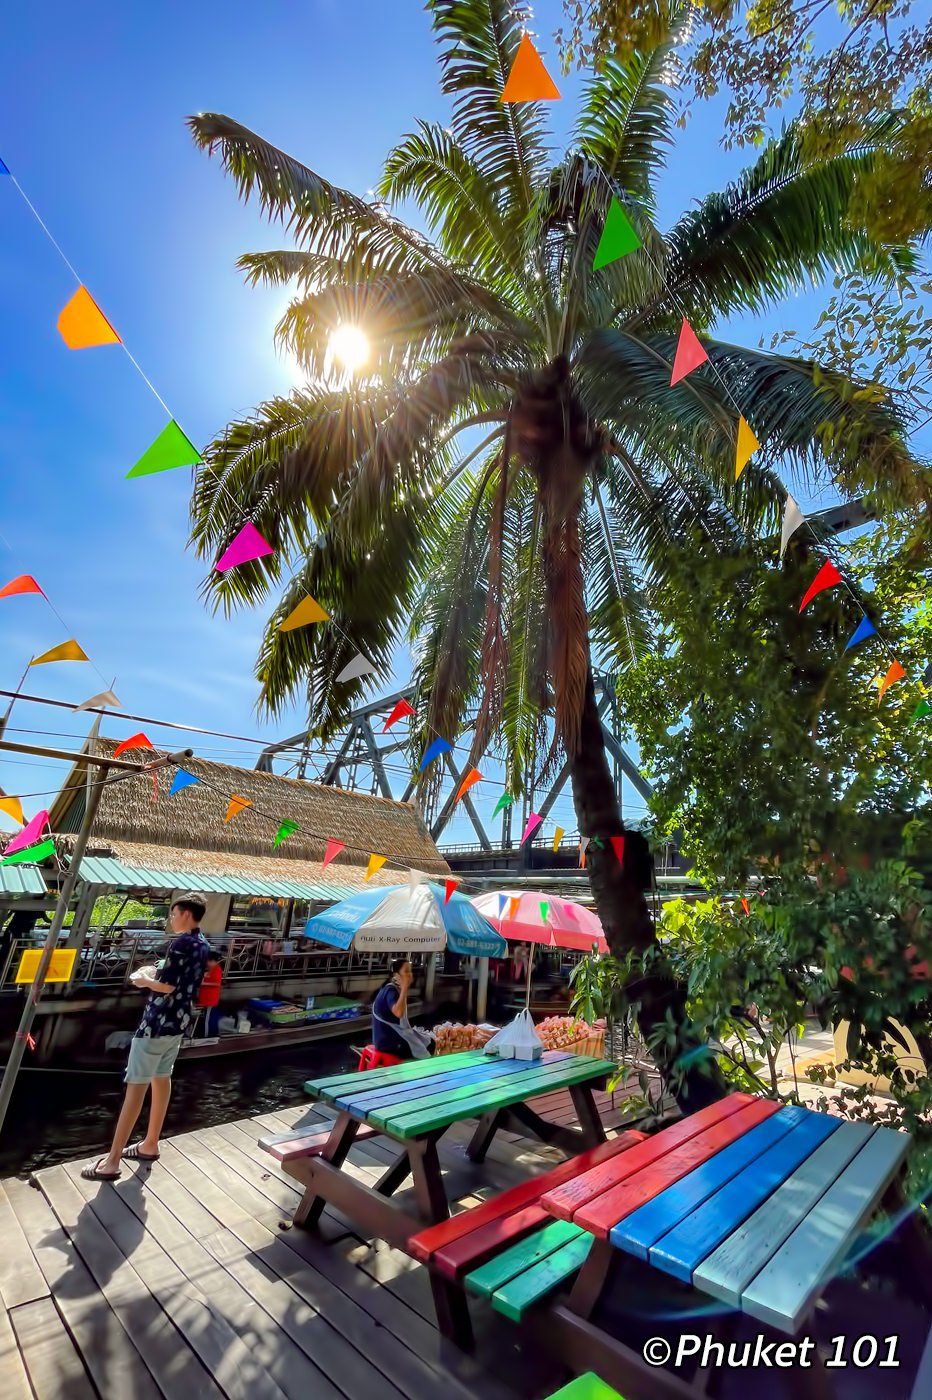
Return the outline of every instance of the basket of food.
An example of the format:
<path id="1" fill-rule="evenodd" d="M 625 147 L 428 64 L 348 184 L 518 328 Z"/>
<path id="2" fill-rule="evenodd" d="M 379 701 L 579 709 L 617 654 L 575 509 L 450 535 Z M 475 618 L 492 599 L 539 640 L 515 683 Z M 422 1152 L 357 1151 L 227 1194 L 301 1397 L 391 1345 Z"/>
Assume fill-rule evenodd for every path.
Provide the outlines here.
<path id="1" fill-rule="evenodd" d="M 442 1055 L 482 1049 L 496 1032 L 497 1028 L 488 1024 L 477 1025 L 446 1022 L 434 1028 L 435 1054 Z"/>
<path id="2" fill-rule="evenodd" d="M 570 1016 L 552 1016 L 538 1023 L 535 1028 L 545 1050 L 563 1050 L 596 1058 L 604 1058 L 605 1046 L 605 1022 L 600 1020 L 591 1026 L 581 1019 Z"/>

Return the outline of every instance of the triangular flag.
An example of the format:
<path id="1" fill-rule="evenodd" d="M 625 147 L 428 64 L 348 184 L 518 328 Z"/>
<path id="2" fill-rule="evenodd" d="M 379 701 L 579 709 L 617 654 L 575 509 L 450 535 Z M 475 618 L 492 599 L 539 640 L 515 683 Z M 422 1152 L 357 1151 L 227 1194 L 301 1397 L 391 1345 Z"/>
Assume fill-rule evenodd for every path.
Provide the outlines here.
<path id="1" fill-rule="evenodd" d="M 92 709 L 109 708 L 121 709 L 121 703 L 112 690 L 107 690 L 91 697 L 87 700 L 74 707 L 75 712 L 79 712 Z"/>
<path id="2" fill-rule="evenodd" d="M 10 855 L 29 846 L 33 845 L 41 839 L 44 830 L 48 823 L 48 810 L 43 810 L 36 814 L 11 840 L 5 849 L 4 855 Z"/>
<path id="3" fill-rule="evenodd" d="M 360 652 L 343 669 L 336 677 L 336 683 L 343 683 L 361 678 L 376 671 L 376 667 L 365 655 Z"/>
<path id="4" fill-rule="evenodd" d="M 617 197 L 613 195 L 593 262 L 593 270 L 597 271 L 607 265 L 640 248 L 642 244 L 629 218 Z"/>
<path id="5" fill-rule="evenodd" d="M 749 916 L 750 911 L 750 907 L 748 899 L 746 897 L 742 897 L 740 901 L 743 910 L 746 916 Z"/>
<path id="6" fill-rule="evenodd" d="M 454 799 L 454 805 L 458 802 L 463 795 L 477 783 L 484 780 L 482 775 L 478 769 L 473 767 L 461 782 Z"/>
<path id="7" fill-rule="evenodd" d="M 753 453 L 759 449 L 760 444 L 750 426 L 744 417 L 740 415 L 737 437 L 735 480 L 739 478 Z"/>
<path id="8" fill-rule="evenodd" d="M 371 854 L 369 858 L 365 880 L 368 881 L 386 863 L 387 857 L 383 855 Z"/>
<path id="9" fill-rule="evenodd" d="M 541 920 L 543 924 L 547 923 L 549 912 L 549 901 L 542 901 L 539 906 L 540 910 Z"/>
<path id="10" fill-rule="evenodd" d="M 203 463 L 203 458 L 181 429 L 175 420 L 171 420 L 133 467 L 126 475 L 126 479 L 141 477 L 186 466 L 195 466 Z"/>
<path id="11" fill-rule="evenodd" d="M 864 616 L 855 631 L 849 639 L 844 649 L 845 652 L 850 649 L 858 645 L 872 635 L 876 634 L 876 629 L 868 617 Z"/>
<path id="12" fill-rule="evenodd" d="M 308 595 L 298 604 L 279 626 L 279 631 L 291 631 L 313 623 L 329 621 L 329 615 L 314 598 Z"/>
<path id="13" fill-rule="evenodd" d="M 878 700 L 878 704 L 890 686 L 900 679 L 906 676 L 906 671 L 898 660 L 894 660 L 880 685 Z"/>
<path id="14" fill-rule="evenodd" d="M 510 903 L 508 895 L 500 894 L 498 896 L 498 919 L 501 920 L 506 909 Z"/>
<path id="15" fill-rule="evenodd" d="M 4 856 L 0 864 L 37 863 L 48 858 L 56 853 L 55 843 L 52 839 L 47 839 L 42 843 L 28 847 L 13 855 Z"/>
<path id="16" fill-rule="evenodd" d="M 281 824 L 276 835 L 273 845 L 273 849 L 277 849 L 282 843 L 285 840 L 299 830 L 299 824 L 290 820 L 284 820 Z"/>
<path id="17" fill-rule="evenodd" d="M 511 896 L 508 901 L 508 911 L 506 916 L 509 921 L 515 919 L 517 916 L 520 904 L 520 896 Z"/>
<path id="18" fill-rule="evenodd" d="M 76 641 L 72 639 L 33 659 L 29 664 L 33 666 L 58 661 L 71 661 L 88 662 L 89 658 Z"/>
<path id="19" fill-rule="evenodd" d="M 445 879 L 445 890 L 444 905 L 448 904 L 452 895 L 459 885 L 460 881 L 454 878 Z"/>
<path id="20" fill-rule="evenodd" d="M 113 754 L 114 758 L 125 752 L 133 749 L 144 748 L 149 750 L 153 750 L 154 746 L 144 733 L 140 732 L 118 745 Z"/>
<path id="21" fill-rule="evenodd" d="M 502 811 L 512 806 L 514 801 L 513 796 L 506 792 L 498 800 L 492 814 L 493 819 Z"/>
<path id="22" fill-rule="evenodd" d="M 433 741 L 425 752 L 419 768 L 419 773 L 423 773 L 430 764 L 443 754 L 452 751 L 452 747 L 448 741 L 442 738 L 438 738 Z"/>
<path id="23" fill-rule="evenodd" d="M 588 848 L 590 844 L 590 838 L 586 837 L 581 837 L 579 848 L 580 852 L 580 868 L 586 869 L 586 857 Z"/>
<path id="24" fill-rule="evenodd" d="M 799 608 L 800 613 L 806 608 L 810 601 L 821 592 L 842 582 L 839 572 L 830 559 L 826 560 L 819 570 L 812 583 L 804 596 Z"/>
<path id="25" fill-rule="evenodd" d="M 625 840 L 625 836 L 611 836 L 610 841 L 618 863 L 623 866 L 624 858 Z"/>
<path id="26" fill-rule="evenodd" d="M 671 380 L 671 387 L 689 374 L 708 359 L 707 354 L 685 317 L 682 324 L 673 366 Z"/>
<path id="27" fill-rule="evenodd" d="M 22 806 L 19 798 L 12 796 L 0 796 L 0 811 L 4 812 L 11 817 L 21 826 L 25 824 L 25 819 Z"/>
<path id="28" fill-rule="evenodd" d="M 99 308 L 85 287 L 81 286 L 61 311 L 56 326 L 69 349 L 87 348 L 107 344 L 121 343 L 121 339 Z"/>
<path id="29" fill-rule="evenodd" d="M 564 828 L 556 827 L 554 835 L 552 848 L 555 853 L 557 852 L 565 832 Z"/>
<path id="30" fill-rule="evenodd" d="M 559 100 L 561 96 L 545 67 L 540 55 L 526 32 L 522 37 L 506 83 L 500 98 L 500 103 L 513 102 L 517 103 L 544 100 Z"/>
<path id="31" fill-rule="evenodd" d="M 408 871 L 408 880 L 409 890 L 412 894 L 417 887 L 430 882 L 431 877 L 424 872 L 413 868 Z"/>
<path id="32" fill-rule="evenodd" d="M 524 844 L 533 833 L 541 825 L 543 818 L 538 814 L 532 811 L 529 815 L 524 831 L 519 844 Z"/>
<path id="33" fill-rule="evenodd" d="M 919 719 L 924 718 L 932 714 L 932 704 L 923 699 L 917 706 L 912 719 Z"/>
<path id="34" fill-rule="evenodd" d="M 9 169 L 5 162 L 0 157 L 0 176 L 5 175 L 9 175 L 10 173 Z"/>
<path id="35" fill-rule="evenodd" d="M 788 495 L 785 503 L 781 534 L 780 557 L 784 555 L 788 542 L 800 525 L 804 523 L 806 518 L 794 499 Z"/>
<path id="36" fill-rule="evenodd" d="M 341 841 L 331 838 L 327 842 L 324 858 L 322 864 L 322 870 L 325 870 L 330 863 L 345 849 L 345 844 Z"/>
<path id="37" fill-rule="evenodd" d="M 413 716 L 415 712 L 412 706 L 405 699 L 401 699 L 396 703 L 383 728 L 383 733 L 388 731 L 400 718 Z"/>
<path id="38" fill-rule="evenodd" d="M 274 550 L 251 522 L 246 522 L 236 535 L 215 565 L 216 571 L 224 572 L 230 569 L 266 556 L 274 554 Z M 281 630 L 288 630 L 288 626 L 299 626 L 304 624 L 287 619 Z"/>
<path id="39" fill-rule="evenodd" d="M 176 773 L 171 785 L 169 793 L 169 797 L 173 796 L 189 787 L 197 784 L 200 780 L 194 775 L 180 768 Z"/>
<path id="40" fill-rule="evenodd" d="M 229 822 L 236 816 L 246 808 L 253 805 L 251 800 L 246 799 L 233 795 L 230 800 L 225 818 L 225 822 Z"/>
<path id="41" fill-rule="evenodd" d="M 0 589 L 0 598 L 18 595 L 35 593 L 45 597 L 44 592 L 33 577 L 29 575 L 23 575 L 17 577 Z"/>

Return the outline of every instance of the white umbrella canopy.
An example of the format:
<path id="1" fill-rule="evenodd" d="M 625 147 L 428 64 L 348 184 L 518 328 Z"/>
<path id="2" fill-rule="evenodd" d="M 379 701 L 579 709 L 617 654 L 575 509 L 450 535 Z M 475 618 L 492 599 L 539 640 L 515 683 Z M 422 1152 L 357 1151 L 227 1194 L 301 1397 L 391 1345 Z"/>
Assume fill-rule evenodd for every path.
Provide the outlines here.
<path id="1" fill-rule="evenodd" d="M 367 890 L 337 904 L 308 920 L 306 930 L 307 937 L 345 950 L 351 947 L 357 951 L 434 952 L 449 948 L 457 954 L 484 957 L 503 957 L 507 955 L 507 943 L 463 895 L 455 893 L 446 901 L 442 888 L 429 882 L 414 886 L 406 885 Z"/>

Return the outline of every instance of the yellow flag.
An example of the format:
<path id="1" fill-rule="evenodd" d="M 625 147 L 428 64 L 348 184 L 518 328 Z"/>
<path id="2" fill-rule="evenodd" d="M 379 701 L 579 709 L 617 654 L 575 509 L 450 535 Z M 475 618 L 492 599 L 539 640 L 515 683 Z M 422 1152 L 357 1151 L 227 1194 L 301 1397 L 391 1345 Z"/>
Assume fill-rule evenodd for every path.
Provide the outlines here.
<path id="1" fill-rule="evenodd" d="M 297 629 L 312 623 L 329 621 L 329 615 L 314 598 L 308 595 L 299 603 L 279 626 L 279 630 L 286 631 Z"/>
<path id="2" fill-rule="evenodd" d="M 557 852 L 565 832 L 563 828 L 556 827 L 553 840 L 553 851 Z"/>
<path id="3" fill-rule="evenodd" d="M 72 639 L 30 661 L 30 666 L 65 660 L 85 662 L 90 660 L 76 641 Z"/>
<path id="4" fill-rule="evenodd" d="M 735 481 L 739 478 L 753 453 L 759 449 L 760 444 L 750 426 L 742 415 L 739 420 L 737 439 L 736 464 Z"/>
<path id="5" fill-rule="evenodd" d="M 386 863 L 387 857 L 382 855 L 375 854 L 371 854 L 369 860 L 365 880 L 368 881 Z"/>
<path id="6" fill-rule="evenodd" d="M 225 822 L 229 822 L 242 811 L 249 806 L 253 805 L 251 801 L 234 795 L 231 797 L 225 818 Z"/>
<path id="7" fill-rule="evenodd" d="M 0 799 L 0 811 L 4 812 L 15 820 L 19 825 L 25 825 L 25 818 L 20 800 L 16 797 L 2 796 Z"/>

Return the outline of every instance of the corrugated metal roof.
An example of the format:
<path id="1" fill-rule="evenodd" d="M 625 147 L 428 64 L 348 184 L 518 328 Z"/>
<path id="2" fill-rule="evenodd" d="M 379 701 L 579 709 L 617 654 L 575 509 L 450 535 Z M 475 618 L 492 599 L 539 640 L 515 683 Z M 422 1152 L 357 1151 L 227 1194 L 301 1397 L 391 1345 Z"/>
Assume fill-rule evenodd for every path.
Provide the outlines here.
<path id="1" fill-rule="evenodd" d="M 5 894 L 24 895 L 45 895 L 47 891 L 46 884 L 38 866 L 23 864 L 19 865 L 0 866 L 0 892 Z"/>
<path id="2" fill-rule="evenodd" d="M 209 893 L 221 893 L 314 901 L 323 900 L 334 901 L 349 897 L 358 892 L 355 886 L 338 887 L 332 885 L 264 878 L 245 874 L 233 876 L 193 870 L 164 870 L 124 864 L 112 858 L 85 856 L 81 864 L 80 875 L 88 883 L 108 885 L 123 889 L 144 888 L 163 890 L 181 889 Z"/>

